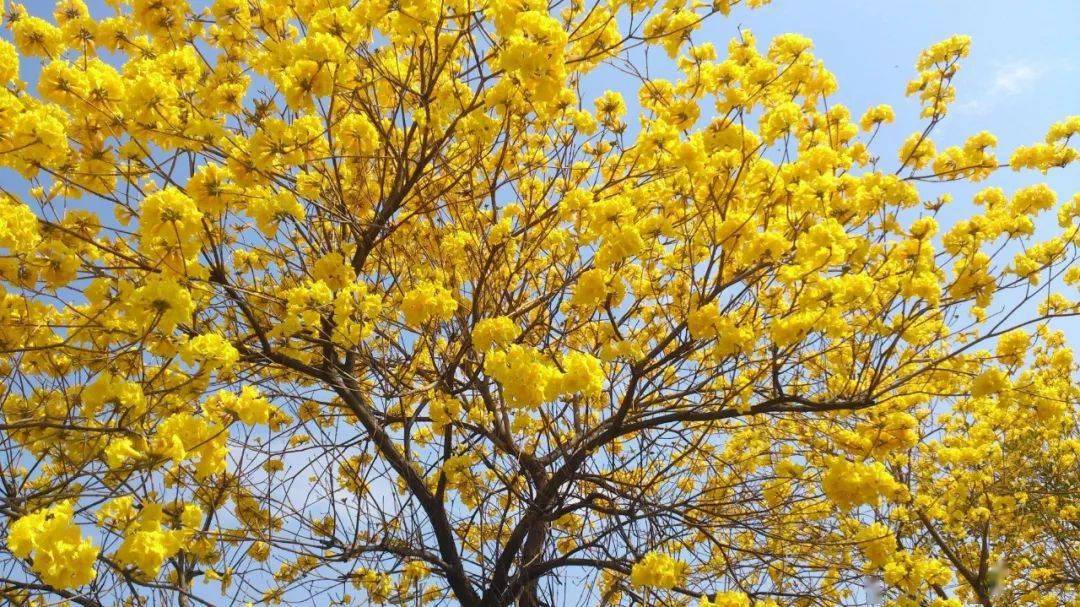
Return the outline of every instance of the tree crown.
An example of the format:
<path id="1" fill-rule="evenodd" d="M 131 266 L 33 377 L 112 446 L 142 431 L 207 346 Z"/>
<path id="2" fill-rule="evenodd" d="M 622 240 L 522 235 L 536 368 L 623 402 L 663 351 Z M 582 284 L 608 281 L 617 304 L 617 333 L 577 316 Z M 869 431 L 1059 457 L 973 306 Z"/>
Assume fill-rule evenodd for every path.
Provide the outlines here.
<path id="1" fill-rule="evenodd" d="M 908 90 L 926 123 L 893 153 L 873 149 L 874 136 L 895 119 L 889 105 L 870 107 L 858 118 L 832 99 L 838 84 L 802 35 L 786 34 L 762 44 L 747 30 L 721 48 L 694 35 L 706 18 L 722 18 L 735 2 L 470 0 L 218 0 L 194 7 L 184 0 L 108 0 L 111 12 L 92 15 L 82 0 L 62 0 L 49 16 L 9 3 L 0 48 L 0 163 L 12 177 L 0 200 L 0 482 L 0 597 L 17 604 L 142 605 L 365 603 L 536 607 L 561 604 L 762 607 L 865 604 L 874 593 L 892 606 L 1079 605 L 1080 438 L 1074 356 L 1052 322 L 1080 311 L 1063 289 L 1079 283 L 1080 194 L 1062 202 L 1047 185 L 981 189 L 962 220 L 940 220 L 948 198 L 926 199 L 923 182 L 982 182 L 1001 170 L 1047 173 L 1076 161 L 1080 115 L 1052 125 L 1044 139 L 998 160 L 990 132 L 938 149 L 931 137 L 956 96 L 952 82 L 971 40 L 956 35 L 923 51 Z M 583 83 L 607 69 L 639 86 L 636 101 L 611 90 L 590 99 Z M 662 49 L 678 69 L 673 79 L 654 78 L 635 60 L 646 49 Z M 19 80 L 31 61 L 35 82 Z"/>

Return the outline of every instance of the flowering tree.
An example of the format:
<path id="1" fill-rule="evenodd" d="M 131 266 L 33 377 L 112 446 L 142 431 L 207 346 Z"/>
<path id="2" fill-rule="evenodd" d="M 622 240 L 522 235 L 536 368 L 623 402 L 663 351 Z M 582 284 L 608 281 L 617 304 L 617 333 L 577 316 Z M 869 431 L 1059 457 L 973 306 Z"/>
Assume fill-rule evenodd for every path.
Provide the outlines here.
<path id="1" fill-rule="evenodd" d="M 110 0 L 111 14 L 91 14 L 81 0 L 63 0 L 48 14 L 8 3 L 0 52 L 0 162 L 5 168 L 0 206 L 0 414 L 0 598 L 19 605 L 436 604 L 470 607 L 645 604 L 714 607 L 858 605 L 877 592 L 888 606 L 1079 605 L 1080 437 L 1076 361 L 1052 322 L 1080 312 L 1063 290 L 1079 282 L 1080 196 L 1062 203 L 1048 186 L 981 190 L 963 219 L 938 225 L 945 200 L 920 196 L 920 182 L 981 181 L 1001 170 L 1046 172 L 1076 161 L 1080 116 L 1052 125 L 1044 140 L 998 161 L 989 132 L 938 151 L 930 137 L 956 94 L 951 83 L 970 40 L 955 36 L 924 51 L 907 91 L 921 103 L 926 124 L 895 153 L 869 147 L 894 111 L 877 105 L 855 122 L 849 109 L 829 99 L 838 85 L 802 36 L 785 35 L 761 45 L 745 30 L 723 50 L 692 36 L 705 18 L 730 10 L 729 1 L 330 0 Z M 633 117 L 619 92 L 587 95 L 584 85 L 597 70 L 619 70 L 639 91 Z M 656 79 L 628 57 L 657 45 L 676 63 L 677 78 Z M 1056 231 L 1038 216 L 1055 211 Z"/>

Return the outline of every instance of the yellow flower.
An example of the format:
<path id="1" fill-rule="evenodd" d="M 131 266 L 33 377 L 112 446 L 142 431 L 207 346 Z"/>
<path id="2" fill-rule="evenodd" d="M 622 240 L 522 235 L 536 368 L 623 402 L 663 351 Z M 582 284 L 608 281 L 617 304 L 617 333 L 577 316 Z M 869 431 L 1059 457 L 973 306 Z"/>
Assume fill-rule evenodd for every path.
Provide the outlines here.
<path id="1" fill-rule="evenodd" d="M 558 396 L 563 374 L 535 350 L 515 343 L 505 350 L 497 350 L 489 353 L 484 363 L 484 371 L 499 382 L 508 405 L 513 408 L 534 408 Z"/>
<path id="2" fill-rule="evenodd" d="M 596 116 L 598 120 L 608 128 L 614 130 L 619 130 L 622 125 L 621 118 L 626 112 L 627 108 L 624 99 L 619 93 L 612 91 L 605 91 L 601 96 L 595 99 L 594 104 L 596 108 Z"/>
<path id="3" fill-rule="evenodd" d="M 631 583 L 636 586 L 669 589 L 676 587 L 682 583 L 686 575 L 688 566 L 684 562 L 677 560 L 666 554 L 654 551 L 648 553 L 639 561 L 633 565 L 630 577 Z"/>
<path id="4" fill-rule="evenodd" d="M 176 413 L 165 418 L 158 424 L 156 434 L 152 442 L 150 451 L 178 463 L 192 457 L 199 458 L 194 472 L 197 478 L 204 479 L 225 470 L 228 451 L 226 442 L 228 435 L 220 424 L 189 413 Z"/>
<path id="5" fill-rule="evenodd" d="M 898 157 L 901 163 L 915 169 L 919 169 L 928 165 L 936 155 L 936 148 L 932 141 L 920 133 L 912 133 L 903 143 L 899 152 Z"/>
<path id="6" fill-rule="evenodd" d="M 182 245 L 200 236 L 202 229 L 202 215 L 192 199 L 172 186 L 149 195 L 140 206 L 140 236 L 144 242 L 155 243 L 159 241 L 165 241 Z"/>
<path id="7" fill-rule="evenodd" d="M 203 409 L 213 416 L 222 411 L 227 411 L 233 414 L 242 422 L 249 425 L 268 424 L 278 411 L 262 394 L 257 387 L 248 385 L 242 388 L 239 394 L 227 391 L 220 391 L 215 394 L 203 404 Z"/>
<path id="8" fill-rule="evenodd" d="M 247 214 L 255 220 L 258 227 L 263 233 L 270 237 L 276 235 L 280 223 L 287 219 L 298 221 L 305 217 L 304 208 L 296 197 L 287 192 L 279 192 L 269 195 L 261 195 L 248 202 L 246 210 Z"/>
<path id="9" fill-rule="evenodd" d="M 181 356 L 186 364 L 201 362 L 205 368 L 229 371 L 239 359 L 239 353 L 226 338 L 217 333 L 205 333 L 191 339 L 181 348 Z"/>
<path id="10" fill-rule="evenodd" d="M 511 318 L 504 316 L 489 318 L 479 320 L 474 327 L 471 334 L 473 346 L 479 351 L 486 351 L 494 345 L 503 346 L 508 344 L 518 337 L 521 331 Z"/>
<path id="11" fill-rule="evenodd" d="M 888 562 L 898 546 L 894 535 L 888 527 L 879 522 L 861 527 L 855 536 L 859 548 L 863 553 L 872 569 L 880 569 Z"/>
<path id="12" fill-rule="evenodd" d="M 256 541 L 251 544 L 246 553 L 258 562 L 265 562 L 269 557 L 270 551 L 270 547 L 268 543 L 261 541 Z"/>
<path id="13" fill-rule="evenodd" d="M 1045 184 L 1037 184 L 1032 186 L 1027 187 L 1017 190 L 1013 196 L 1011 203 L 1011 211 L 1016 214 L 1034 214 L 1052 208 L 1057 201 L 1057 197 L 1055 192 Z"/>
<path id="14" fill-rule="evenodd" d="M 1014 330 L 1001 336 L 998 340 L 996 351 L 996 355 L 1002 363 L 1009 365 L 1013 365 L 1022 361 L 1027 354 L 1030 344 L 1030 335 L 1022 330 Z"/>
<path id="15" fill-rule="evenodd" d="M 119 563 L 136 567 L 142 575 L 150 579 L 157 577 L 164 562 L 179 552 L 183 544 L 184 536 L 181 531 L 164 529 L 162 525 L 163 512 L 160 504 L 151 503 L 144 505 L 133 527 L 127 530 L 123 542 L 114 556 Z"/>
<path id="16" fill-rule="evenodd" d="M 405 293 L 401 303 L 401 307 L 407 325 L 411 327 L 417 327 L 431 320 L 449 320 L 457 308 L 457 303 L 450 291 L 430 281 L 422 281 Z"/>
<path id="17" fill-rule="evenodd" d="M 608 286 L 608 280 L 603 270 L 598 268 L 586 271 L 582 273 L 573 292 L 571 304 L 589 307 L 595 307 L 601 305 L 613 291 Z"/>
<path id="18" fill-rule="evenodd" d="M 1009 386 L 1008 376 L 1000 369 L 994 368 L 986 371 L 977 376 L 972 382 L 970 390 L 972 398 L 979 398 L 985 396 L 995 395 L 1001 392 Z"/>
<path id="19" fill-rule="evenodd" d="M 15 43 L 21 53 L 50 59 L 58 56 L 62 49 L 63 34 L 59 28 L 38 17 L 24 14 L 12 24 L 12 31 Z"/>
<path id="20" fill-rule="evenodd" d="M 580 393 L 586 396 L 599 396 L 604 390 L 605 375 L 600 360 L 590 354 L 579 352 L 571 352 L 563 357 L 562 364 L 564 371 L 561 377 L 561 385 L 560 392 L 565 393 Z"/>
<path id="21" fill-rule="evenodd" d="M 702 597 L 698 607 L 750 607 L 750 601 L 748 596 L 744 593 L 736 591 L 723 591 L 715 594 L 711 600 L 706 597 Z"/>
<path id="22" fill-rule="evenodd" d="M 95 563 L 100 551 L 89 538 L 84 538 L 78 526 L 72 522 L 73 506 L 72 501 L 63 501 L 15 519 L 11 524 L 7 540 L 8 547 L 17 558 L 33 558 L 32 568 L 46 584 L 60 590 L 76 588 L 92 581 L 96 576 Z"/>
<path id="23" fill-rule="evenodd" d="M 106 460 L 110 469 L 118 469 L 129 459 L 141 457 L 143 454 L 134 448 L 132 440 L 127 438 L 120 438 L 110 441 L 105 450 Z"/>
<path id="24" fill-rule="evenodd" d="M 430 400 L 429 409 L 429 414 L 435 427 L 440 428 L 459 419 L 462 409 L 461 402 L 456 398 L 452 396 L 443 394 L 438 394 Z"/>
<path id="25" fill-rule="evenodd" d="M 860 128 L 868 132 L 872 130 L 881 124 L 894 122 L 895 118 L 894 112 L 891 106 L 885 104 L 881 104 L 868 109 L 863 115 L 860 120 Z"/>
<path id="26" fill-rule="evenodd" d="M 32 251 L 41 239 L 38 229 L 38 221 L 37 217 L 30 208 L 7 195 L 0 197 L 0 247 L 7 248 L 12 254 L 27 253 Z"/>
<path id="27" fill-rule="evenodd" d="M 0 83 L 5 84 L 9 84 L 19 77 L 19 58 L 16 48 L 7 41 L 0 40 Z"/>
<path id="28" fill-rule="evenodd" d="M 163 332 L 170 332 L 179 324 L 190 320 L 195 307 L 190 292 L 174 280 L 166 278 L 155 278 L 147 281 L 145 285 L 135 290 L 127 302 L 128 312 L 135 321 L 146 327 L 155 326 Z"/>
<path id="29" fill-rule="evenodd" d="M 899 499 L 906 493 L 903 485 L 899 484 L 880 462 L 866 463 L 853 462 L 842 458 L 830 458 L 825 474 L 822 478 L 822 486 L 826 496 L 841 509 L 846 510 L 859 505 L 878 505 L 883 497 L 891 501 Z"/>
<path id="30" fill-rule="evenodd" d="M 692 336 L 696 339 L 715 339 L 714 353 L 718 356 L 726 356 L 744 351 L 749 348 L 755 339 L 752 327 L 739 323 L 729 315 L 721 315 L 716 305 L 709 305 L 691 312 L 687 318 L 687 325 Z"/>

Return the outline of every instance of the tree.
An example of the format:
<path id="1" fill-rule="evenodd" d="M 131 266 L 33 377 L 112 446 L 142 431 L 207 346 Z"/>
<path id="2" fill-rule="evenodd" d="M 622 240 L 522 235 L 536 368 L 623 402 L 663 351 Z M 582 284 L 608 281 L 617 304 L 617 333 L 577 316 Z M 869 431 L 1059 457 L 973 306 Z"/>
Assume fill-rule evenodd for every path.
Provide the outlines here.
<path id="1" fill-rule="evenodd" d="M 888 105 L 870 108 L 859 121 L 832 97 L 837 84 L 801 35 L 782 35 L 763 47 L 745 30 L 723 51 L 691 34 L 730 2 L 419 0 L 215 0 L 202 9 L 181 0 L 110 0 L 112 15 L 91 14 L 81 0 L 63 0 L 49 18 L 10 3 L 4 19 L 13 43 L 0 41 L 0 161 L 7 170 L 0 213 L 3 373 L 0 433 L 0 596 L 14 604 L 143 605 L 289 604 L 600 605 L 802 606 L 866 604 L 875 591 L 891 606 L 1078 605 L 1080 488 L 1077 365 L 1054 321 L 1080 312 L 1061 287 L 1076 286 L 1080 195 L 1062 203 L 1047 185 L 980 191 L 962 219 L 938 225 L 947 199 L 920 195 L 921 182 L 979 182 L 1002 170 L 1047 172 L 1076 161 L 1080 116 L 1052 125 L 1044 140 L 998 161 L 989 132 L 937 151 L 930 137 L 956 95 L 951 81 L 971 42 L 959 35 L 926 49 L 907 91 L 921 102 L 926 125 L 895 154 L 871 152 L 872 139 L 894 116 Z M 639 88 L 636 107 L 617 92 L 586 95 L 588 75 L 613 72 Z M 678 67 L 675 80 L 654 79 L 635 59 L 660 46 Z M 1048 211 L 1056 211 L 1060 229 L 1047 236 Z"/>

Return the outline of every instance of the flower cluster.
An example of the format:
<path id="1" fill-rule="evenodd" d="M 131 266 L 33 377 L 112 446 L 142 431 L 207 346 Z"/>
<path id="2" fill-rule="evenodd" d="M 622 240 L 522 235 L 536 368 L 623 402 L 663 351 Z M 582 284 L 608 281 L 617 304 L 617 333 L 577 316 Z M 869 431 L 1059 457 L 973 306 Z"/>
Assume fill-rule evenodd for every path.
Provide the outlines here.
<path id="1" fill-rule="evenodd" d="M 401 304 L 401 309 L 407 325 L 416 327 L 430 320 L 447 320 L 452 316 L 458 305 L 451 292 L 445 288 L 429 281 L 422 281 L 404 294 Z"/>
<path id="2" fill-rule="evenodd" d="M 903 499 L 906 492 L 905 487 L 896 481 L 881 462 L 863 463 L 853 462 L 843 458 L 832 458 L 822 478 L 822 488 L 826 496 L 840 508 L 845 510 L 860 505 L 879 505 L 883 497 L 891 501 Z"/>
<path id="3" fill-rule="evenodd" d="M 666 589 L 674 588 L 682 583 L 687 572 L 687 564 L 664 553 L 652 551 L 648 553 L 631 568 L 630 581 L 636 586 Z"/>
<path id="4" fill-rule="evenodd" d="M 8 548 L 19 558 L 33 558 L 33 569 L 47 585 L 60 589 L 76 588 L 92 581 L 96 576 L 95 564 L 100 550 L 89 538 L 83 537 L 79 528 L 73 521 L 73 504 L 69 501 L 63 501 L 18 518 L 12 522 L 7 541 Z"/>

